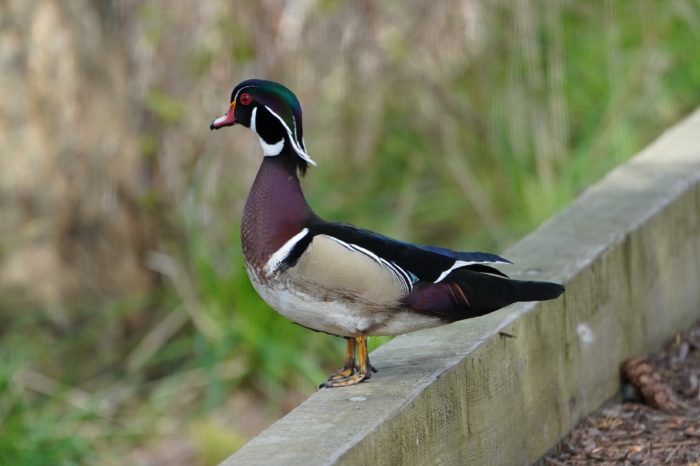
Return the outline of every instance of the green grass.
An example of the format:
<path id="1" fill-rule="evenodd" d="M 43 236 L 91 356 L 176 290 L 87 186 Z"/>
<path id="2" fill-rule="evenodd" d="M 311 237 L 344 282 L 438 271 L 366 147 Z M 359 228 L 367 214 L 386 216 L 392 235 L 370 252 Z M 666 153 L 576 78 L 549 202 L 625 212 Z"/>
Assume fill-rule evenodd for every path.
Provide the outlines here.
<path id="1" fill-rule="evenodd" d="M 474 250 L 502 250 L 574 199 L 580 192 L 700 104 L 700 64 L 695 50 L 700 42 L 700 6 L 691 0 L 662 3 L 629 1 L 564 3 L 553 17 L 547 17 L 549 2 L 535 1 L 533 17 L 521 17 L 510 2 L 489 2 L 485 8 L 483 52 L 450 67 L 415 71 L 415 43 L 401 36 L 395 37 L 385 58 L 389 73 L 374 77 L 372 89 L 353 89 L 341 100 L 319 82 L 314 108 L 306 108 L 306 140 L 312 154 L 327 154 L 303 182 L 309 201 L 324 218 L 347 221 L 406 240 Z M 221 455 L 221 444 L 210 431 L 218 424 L 209 420 L 234 391 L 249 390 L 268 398 L 271 412 L 279 412 L 287 390 L 309 393 L 342 361 L 342 340 L 298 327 L 269 309 L 254 292 L 245 273 L 233 200 L 240 196 L 233 180 L 224 180 L 214 194 L 201 170 L 203 159 L 192 172 L 192 191 L 164 216 L 177 232 L 161 249 L 168 254 L 154 259 L 164 278 L 162 291 L 150 296 L 129 297 L 76 310 L 75 327 L 61 330 L 38 309 L 0 312 L 0 465 L 89 464 L 97 457 L 119 465 L 119 453 L 166 435 L 175 423 L 200 446 L 204 464 Z M 177 124 L 189 107 L 156 88 L 147 94 L 144 106 L 165 124 Z M 247 65 L 259 61 L 250 23 L 236 30 L 230 52 L 236 64 Z M 203 50 L 188 59 L 195 72 L 205 75 L 212 59 L 212 50 Z M 163 23 L 155 6 L 142 13 L 159 27 L 147 32 L 150 41 L 161 41 Z M 158 137 L 143 136 L 143 156 L 157 161 Z M 335 13 L 340 4 L 326 1 L 313 18 L 318 22 Z M 57 382 L 49 386 L 23 381 L 28 369 Z M 370 103 L 376 106 L 377 124 L 363 121 Z M 86 405 L 76 407 L 75 393 L 88 393 Z M 239 20 L 226 17 L 220 27 L 230 29 Z M 228 431 L 219 433 L 224 440 L 241 436 Z M 369 149 L 359 154 L 352 151 L 363 143 Z M 373 349 L 388 339 L 371 339 Z M 438 36 L 434 47 L 450 45 Z"/>
<path id="2" fill-rule="evenodd" d="M 91 452 L 89 442 L 81 433 L 79 428 L 83 418 L 89 416 L 83 413 L 78 413 L 61 405 L 61 400 L 47 400 L 40 397 L 32 396 L 24 390 L 19 380 L 20 370 L 23 365 L 23 355 L 11 356 L 3 351 L 0 355 L 0 464 L 25 465 L 55 464 L 63 466 L 78 464 Z"/>

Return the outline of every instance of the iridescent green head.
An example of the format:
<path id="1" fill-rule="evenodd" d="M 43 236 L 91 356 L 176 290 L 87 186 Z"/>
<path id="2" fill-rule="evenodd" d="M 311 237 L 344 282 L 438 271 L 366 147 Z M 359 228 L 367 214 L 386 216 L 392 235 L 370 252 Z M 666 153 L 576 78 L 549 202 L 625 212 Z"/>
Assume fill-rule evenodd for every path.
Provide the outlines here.
<path id="1" fill-rule="evenodd" d="M 232 90 L 229 109 L 225 114 L 211 122 L 210 129 L 218 129 L 230 125 L 240 124 L 253 130 L 258 136 L 265 156 L 276 156 L 281 154 L 285 149 L 289 149 L 299 157 L 298 165 L 301 172 L 304 173 L 308 164 L 317 165 L 306 152 L 303 136 L 302 117 L 302 111 L 299 102 L 294 93 L 281 84 L 271 81 L 256 79 L 252 79 L 241 82 Z"/>

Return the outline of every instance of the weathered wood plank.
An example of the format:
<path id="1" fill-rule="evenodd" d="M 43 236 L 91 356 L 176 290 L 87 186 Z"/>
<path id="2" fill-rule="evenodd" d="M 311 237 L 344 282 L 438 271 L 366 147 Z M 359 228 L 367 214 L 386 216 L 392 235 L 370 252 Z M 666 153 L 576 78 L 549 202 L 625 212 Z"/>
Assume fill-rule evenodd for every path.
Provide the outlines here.
<path id="1" fill-rule="evenodd" d="M 673 128 L 628 163 L 612 171 L 565 210 L 508 251 L 505 256 L 530 269 L 515 269 L 513 276 L 563 280 L 568 290 L 560 300 L 538 304 L 518 304 L 485 317 L 399 337 L 372 353 L 372 361 L 381 371 L 369 382 L 353 387 L 320 391 L 224 462 L 224 466 L 265 464 L 294 465 L 347 464 L 529 464 L 537 460 L 567 432 L 577 420 L 609 399 L 619 388 L 618 366 L 625 357 L 654 350 L 674 333 L 700 318 L 700 110 Z M 516 338 L 498 335 L 502 329 Z"/>

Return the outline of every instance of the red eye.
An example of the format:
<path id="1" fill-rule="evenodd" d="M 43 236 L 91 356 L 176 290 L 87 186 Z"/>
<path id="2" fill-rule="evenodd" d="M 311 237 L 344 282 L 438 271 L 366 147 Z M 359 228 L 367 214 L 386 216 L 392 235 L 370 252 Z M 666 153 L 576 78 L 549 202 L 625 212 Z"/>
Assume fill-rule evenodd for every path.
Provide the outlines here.
<path id="1" fill-rule="evenodd" d="M 248 105 L 252 102 L 252 98 L 249 93 L 244 93 L 239 96 L 239 100 L 242 105 Z"/>

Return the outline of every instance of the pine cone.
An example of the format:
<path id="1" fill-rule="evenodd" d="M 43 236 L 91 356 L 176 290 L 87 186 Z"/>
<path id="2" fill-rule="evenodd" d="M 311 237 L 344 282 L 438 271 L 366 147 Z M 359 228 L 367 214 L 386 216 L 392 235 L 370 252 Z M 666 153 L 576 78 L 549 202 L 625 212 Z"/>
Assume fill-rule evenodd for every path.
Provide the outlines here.
<path id="1" fill-rule="evenodd" d="M 668 412 L 675 412 L 679 411 L 679 406 L 676 401 L 672 389 L 667 385 L 648 359 L 639 357 L 634 357 L 623 362 L 622 367 L 623 376 L 640 392 L 644 400 L 650 406 Z"/>

